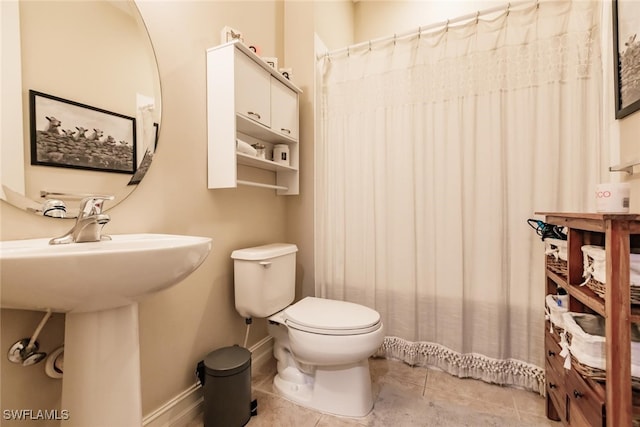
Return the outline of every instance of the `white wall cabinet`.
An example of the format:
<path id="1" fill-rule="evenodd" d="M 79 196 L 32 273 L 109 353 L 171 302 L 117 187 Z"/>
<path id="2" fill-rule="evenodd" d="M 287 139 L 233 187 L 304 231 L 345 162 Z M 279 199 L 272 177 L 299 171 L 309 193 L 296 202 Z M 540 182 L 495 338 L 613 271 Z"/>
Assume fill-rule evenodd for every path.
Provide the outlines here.
<path id="1" fill-rule="evenodd" d="M 299 195 L 299 95 L 302 91 L 265 62 L 240 42 L 234 41 L 207 50 L 207 108 L 208 130 L 208 189 L 233 188 L 239 185 L 250 185 L 275 189 L 279 195 Z M 236 152 L 236 139 L 252 144 L 260 143 L 266 146 L 267 160 Z M 238 179 L 239 166 L 271 171 L 273 177 L 272 182 Z M 289 148 L 289 166 L 281 165 L 270 160 L 274 144 L 287 144 Z"/>

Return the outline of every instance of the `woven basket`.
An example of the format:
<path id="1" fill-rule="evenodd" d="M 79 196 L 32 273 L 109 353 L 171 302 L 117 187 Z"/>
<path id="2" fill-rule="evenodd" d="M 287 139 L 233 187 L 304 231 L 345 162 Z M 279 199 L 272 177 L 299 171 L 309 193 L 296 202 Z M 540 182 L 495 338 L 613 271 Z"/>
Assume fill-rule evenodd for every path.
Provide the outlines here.
<path id="1" fill-rule="evenodd" d="M 584 377 L 589 378 L 595 381 L 604 383 L 606 380 L 606 371 L 581 363 L 571 354 L 571 366 Z M 631 376 L 632 387 L 634 391 L 634 405 L 636 405 L 636 399 L 637 401 L 637 405 L 640 406 L 640 378 Z M 569 345 L 571 345 L 572 335 L 569 331 L 566 331 L 566 338 Z"/>
<path id="2" fill-rule="evenodd" d="M 604 299 L 605 295 L 606 253 L 604 248 L 600 246 L 587 245 L 583 245 L 581 249 L 583 253 L 583 264 L 584 272 L 583 277 L 585 277 L 587 287 Z M 637 249 L 632 249 L 630 256 L 630 303 L 636 305 L 640 304 L 640 254 Z"/>
<path id="3" fill-rule="evenodd" d="M 571 356 L 571 360 L 572 366 L 579 374 L 586 378 L 599 382 L 606 383 L 606 371 L 583 364 L 578 361 L 575 357 Z M 637 399 L 635 397 L 634 402 L 638 399 L 638 404 L 640 404 L 640 378 L 636 377 L 631 377 L 631 381 L 634 394 L 638 393 Z"/>
<path id="4" fill-rule="evenodd" d="M 567 270 L 568 272 L 567 265 L 567 261 L 561 259 L 557 259 L 551 255 L 547 255 L 546 260 L 546 267 L 550 270 L 566 279 L 568 275 Z"/>
<path id="5" fill-rule="evenodd" d="M 552 326 L 555 333 L 559 336 L 565 331 L 564 329 L 552 323 Z"/>
<path id="6" fill-rule="evenodd" d="M 600 382 L 606 382 L 606 371 L 580 363 L 572 354 L 571 359 L 571 366 L 579 373 L 584 377 Z"/>
<path id="7" fill-rule="evenodd" d="M 605 298 L 605 284 L 592 278 L 586 283 L 586 286 L 603 299 Z M 640 304 L 640 287 L 636 286 L 630 286 L 630 303 L 636 305 Z"/>

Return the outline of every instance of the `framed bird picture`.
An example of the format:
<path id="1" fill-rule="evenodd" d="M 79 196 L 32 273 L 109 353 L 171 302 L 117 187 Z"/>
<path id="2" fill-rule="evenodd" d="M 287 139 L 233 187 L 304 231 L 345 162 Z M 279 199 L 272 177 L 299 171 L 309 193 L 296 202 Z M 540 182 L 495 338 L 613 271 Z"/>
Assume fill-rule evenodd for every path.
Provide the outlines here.
<path id="1" fill-rule="evenodd" d="M 613 0 L 613 44 L 615 91 L 615 101 L 616 105 L 615 114 L 616 119 L 624 118 L 640 109 L 640 36 L 640 2 L 636 0 Z"/>

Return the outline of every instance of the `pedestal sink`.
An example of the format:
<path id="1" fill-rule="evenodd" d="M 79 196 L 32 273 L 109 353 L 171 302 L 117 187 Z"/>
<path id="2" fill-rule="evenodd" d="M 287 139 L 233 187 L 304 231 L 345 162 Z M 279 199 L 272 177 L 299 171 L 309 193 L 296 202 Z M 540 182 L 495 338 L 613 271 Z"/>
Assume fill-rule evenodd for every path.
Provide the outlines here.
<path id="1" fill-rule="evenodd" d="M 142 425 L 138 323 L 138 301 L 151 294 L 177 284 L 198 268 L 210 252 L 212 245 L 211 238 L 161 234 L 131 234 L 127 235 L 113 235 L 110 241 L 48 245 L 49 239 L 32 239 L 0 242 L 0 307 L 33 310 L 48 310 L 66 313 L 65 330 L 65 358 L 61 409 L 68 411 L 68 419 L 62 421 L 63 426 L 102 427 L 138 427 Z"/>

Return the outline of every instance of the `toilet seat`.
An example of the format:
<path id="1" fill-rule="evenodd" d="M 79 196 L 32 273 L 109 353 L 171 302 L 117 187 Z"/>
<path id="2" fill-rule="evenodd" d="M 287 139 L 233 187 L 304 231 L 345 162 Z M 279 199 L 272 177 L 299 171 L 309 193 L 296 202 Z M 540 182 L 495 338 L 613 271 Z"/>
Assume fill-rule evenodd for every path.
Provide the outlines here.
<path id="1" fill-rule="evenodd" d="M 366 334 L 380 329 L 381 325 L 380 315 L 377 311 L 359 304 L 342 301 L 311 297 L 307 297 L 285 309 L 283 313 L 284 323 L 289 327 L 306 332 L 327 335 L 351 335 Z"/>

